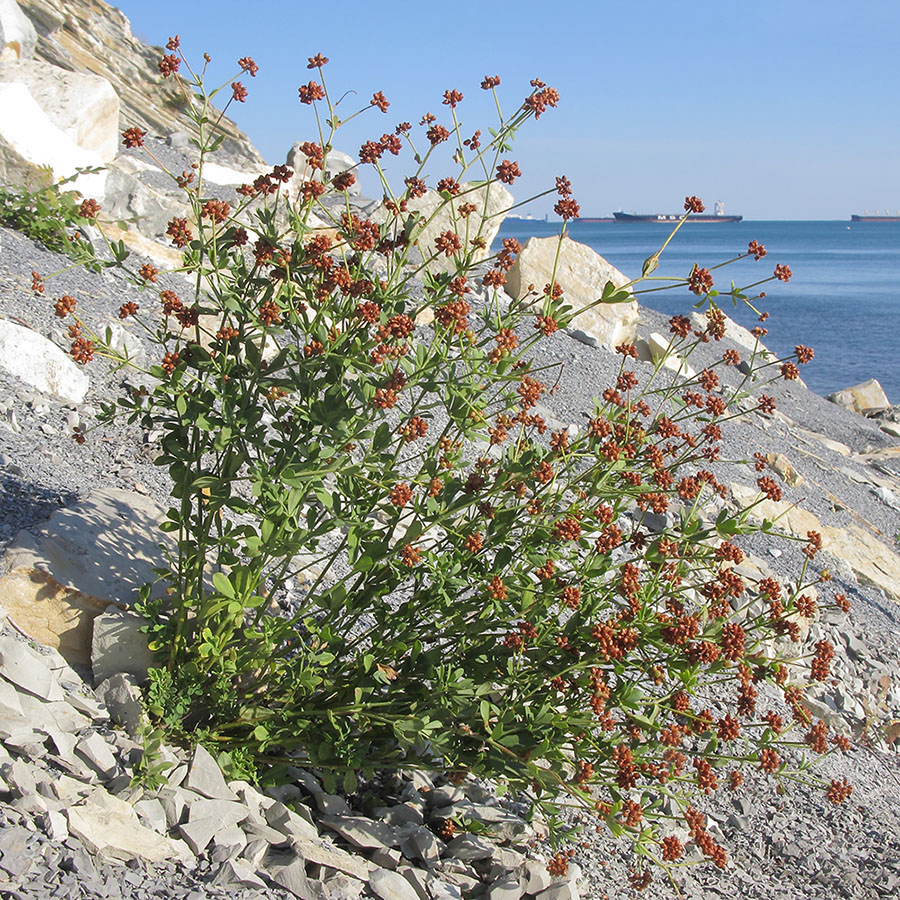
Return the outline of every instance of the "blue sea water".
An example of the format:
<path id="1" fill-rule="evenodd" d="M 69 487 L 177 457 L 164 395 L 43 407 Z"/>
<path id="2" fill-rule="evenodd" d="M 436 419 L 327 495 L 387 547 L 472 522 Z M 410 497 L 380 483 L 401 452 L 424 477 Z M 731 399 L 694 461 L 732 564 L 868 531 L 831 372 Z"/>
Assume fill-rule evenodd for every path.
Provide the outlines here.
<path id="1" fill-rule="evenodd" d="M 788 264 L 794 274 L 789 284 L 773 280 L 763 287 L 768 295 L 757 305 L 770 313 L 764 343 L 780 356 L 791 353 L 796 343 L 814 347 L 815 359 L 800 372 L 811 390 L 823 395 L 871 378 L 878 379 L 893 404 L 900 404 L 900 223 L 852 223 L 848 221 L 748 221 L 731 224 L 685 224 L 666 249 L 655 275 L 687 276 L 695 262 L 708 268 L 745 251 L 751 238 L 766 246 L 769 254 L 759 261 L 749 258 L 713 272 L 718 291 L 729 292 L 732 279 L 739 288 L 771 275 L 776 263 Z M 573 223 L 570 228 L 571 239 L 588 245 L 632 279 L 640 274 L 643 261 L 658 249 L 670 232 L 670 225 L 613 223 Z M 639 295 L 640 303 L 668 314 L 688 313 L 697 298 L 683 286 L 667 291 Z M 558 233 L 558 225 L 536 221 L 513 221 L 504 222 L 498 239 L 511 235 L 523 243 L 531 236 L 545 237 Z M 758 324 L 755 315 L 742 305 L 735 309 L 729 296 L 718 300 L 729 315 L 749 329 Z"/>

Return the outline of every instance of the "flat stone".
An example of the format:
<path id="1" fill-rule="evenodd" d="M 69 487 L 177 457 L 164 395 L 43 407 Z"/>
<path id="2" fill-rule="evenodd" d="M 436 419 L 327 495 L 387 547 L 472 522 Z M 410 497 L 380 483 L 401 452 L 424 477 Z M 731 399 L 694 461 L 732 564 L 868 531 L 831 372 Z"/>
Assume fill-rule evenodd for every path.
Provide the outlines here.
<path id="1" fill-rule="evenodd" d="M 419 900 L 417 892 L 407 879 L 397 872 L 381 868 L 373 871 L 369 876 L 368 883 L 371 890 L 382 900 Z"/>
<path id="2" fill-rule="evenodd" d="M 520 900 L 524 892 L 524 887 L 517 879 L 496 882 L 490 887 L 486 895 L 489 900 Z"/>
<path id="3" fill-rule="evenodd" d="M 56 678 L 50 669 L 35 652 L 9 634 L 0 635 L 0 674 L 19 689 L 47 701 L 63 701 L 65 696 Z"/>
<path id="4" fill-rule="evenodd" d="M 286 835 L 304 839 L 315 839 L 319 836 L 317 829 L 305 818 L 289 808 L 283 802 L 277 801 L 265 810 L 265 821 L 273 828 Z"/>
<path id="5" fill-rule="evenodd" d="M 323 885 L 320 881 L 307 877 L 305 863 L 302 858 L 297 857 L 287 865 L 270 868 L 271 877 L 274 882 L 302 900 L 331 900 Z"/>
<path id="6" fill-rule="evenodd" d="M 366 888 L 366 883 L 340 872 L 326 874 L 322 880 L 326 893 L 333 900 L 358 900 Z"/>
<path id="7" fill-rule="evenodd" d="M 450 857 L 457 859 L 471 861 L 492 858 L 496 845 L 492 842 L 479 836 L 468 834 L 463 834 L 454 838 L 447 846 L 446 854 Z"/>
<path id="8" fill-rule="evenodd" d="M 210 754 L 202 745 L 198 744 L 194 747 L 193 755 L 188 773 L 183 783 L 184 787 L 207 798 L 236 801 L 238 796 L 228 787 L 223 774 L 217 763 Z"/>
<path id="9" fill-rule="evenodd" d="M 388 869 L 396 870 L 399 866 L 404 856 L 415 855 L 413 854 L 404 854 L 399 850 L 392 848 L 378 848 L 370 852 L 370 861 L 377 866 Z"/>
<path id="10" fill-rule="evenodd" d="M 562 882 L 561 883 L 553 884 L 545 890 L 536 895 L 535 900 L 579 900 L 580 896 L 578 889 L 572 882 Z"/>
<path id="11" fill-rule="evenodd" d="M 108 610 L 93 619 L 91 662 L 95 685 L 117 674 L 124 673 L 132 676 L 138 684 L 144 683 L 148 676 L 148 671 L 155 663 L 154 657 L 148 648 L 148 636 L 139 629 L 147 625 L 147 619 L 135 612 L 116 609 Z"/>
<path id="12" fill-rule="evenodd" d="M 248 811 L 243 805 L 234 801 L 217 799 L 197 800 L 190 807 L 187 823 L 180 825 L 180 833 L 196 855 L 200 855 L 214 837 L 247 817 Z"/>
<path id="13" fill-rule="evenodd" d="M 349 805 L 344 798 L 336 795 L 321 792 L 314 795 L 315 801 L 320 812 L 329 815 L 350 815 L 352 811 Z"/>
<path id="14" fill-rule="evenodd" d="M 340 849 L 320 839 L 314 840 L 308 840 L 301 838 L 292 838 L 291 845 L 307 862 L 337 870 L 360 880 L 365 881 L 373 867 L 371 863 L 361 856 L 357 856 Z"/>
<path id="15" fill-rule="evenodd" d="M 139 734 L 141 724 L 144 719 L 144 713 L 140 689 L 132 676 L 124 673 L 119 673 L 111 676 L 100 683 L 96 689 L 98 697 L 102 700 L 114 722 L 124 728 L 133 737 Z"/>
<path id="16" fill-rule="evenodd" d="M 230 859 L 223 862 L 212 880 L 212 884 L 221 886 L 265 889 L 266 884 L 256 873 L 253 867 L 244 860 Z"/>
<path id="17" fill-rule="evenodd" d="M 392 807 L 380 807 L 375 810 L 375 815 L 388 825 L 393 827 L 411 824 L 420 825 L 424 824 L 424 815 L 421 808 L 411 803 L 402 803 Z"/>
<path id="18" fill-rule="evenodd" d="M 165 834 L 169 826 L 168 818 L 163 804 L 159 798 L 145 798 L 134 803 L 133 807 L 143 824 L 160 834 Z"/>
<path id="19" fill-rule="evenodd" d="M 788 485 L 794 487 L 801 485 L 804 480 L 794 467 L 788 458 L 782 454 L 770 453 L 766 457 L 766 461 L 771 469 L 781 476 L 784 482 Z"/>
<path id="20" fill-rule="evenodd" d="M 185 844 L 160 835 L 141 825 L 131 805 L 100 789 L 94 789 L 81 806 L 69 806 L 65 811 L 70 832 L 80 838 L 90 852 L 106 857 L 125 861 L 140 858 L 155 863 L 170 860 L 190 861 L 194 858 Z"/>
<path id="21" fill-rule="evenodd" d="M 81 739 L 75 747 L 75 753 L 80 757 L 99 775 L 106 780 L 117 773 L 118 764 L 109 746 L 100 734 L 95 731 Z"/>
<path id="22" fill-rule="evenodd" d="M 844 408 L 862 415 L 867 416 L 887 410 L 890 406 L 890 402 L 879 382 L 875 379 L 870 379 L 859 384 L 841 390 L 829 395 L 827 399 Z"/>
<path id="23" fill-rule="evenodd" d="M 333 830 L 346 840 L 358 847 L 365 849 L 376 849 L 396 846 L 398 842 L 393 828 L 381 822 L 374 821 L 363 817 L 339 816 L 325 816 L 320 818 L 320 824 Z"/>
<path id="24" fill-rule="evenodd" d="M 409 858 L 421 858 L 427 865 L 432 866 L 439 862 L 446 845 L 429 829 L 423 826 L 406 826 L 413 829 L 401 845 L 404 854 Z"/>
<path id="25" fill-rule="evenodd" d="M 17 627 L 34 640 L 58 650 L 71 664 L 91 665 L 92 620 L 111 604 L 129 606 L 137 600 L 141 586 L 153 582 L 152 595 L 162 596 L 166 585 L 157 581 L 154 569 L 165 562 L 158 545 L 171 542 L 158 528 L 165 515 L 163 508 L 151 499 L 140 494 L 110 488 L 100 490 L 66 508 L 56 511 L 42 527 L 20 532 L 3 557 L 9 574 L 0 579 L 0 601 Z"/>
<path id="26" fill-rule="evenodd" d="M 536 895 L 550 887 L 552 879 L 547 869 L 547 861 L 542 859 L 530 859 L 525 861 L 525 892 L 532 895 Z"/>

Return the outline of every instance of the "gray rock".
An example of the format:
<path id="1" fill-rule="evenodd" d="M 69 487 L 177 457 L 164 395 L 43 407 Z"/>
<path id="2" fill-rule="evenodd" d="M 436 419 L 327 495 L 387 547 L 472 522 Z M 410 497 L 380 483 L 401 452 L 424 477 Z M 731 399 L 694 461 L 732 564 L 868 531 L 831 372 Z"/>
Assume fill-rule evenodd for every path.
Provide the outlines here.
<path id="1" fill-rule="evenodd" d="M 293 894 L 301 900 L 330 900 L 323 883 L 306 875 L 305 863 L 302 858 L 296 857 L 289 864 L 272 868 L 270 872 L 273 881 Z"/>
<path id="2" fill-rule="evenodd" d="M 530 859 L 525 861 L 525 883 L 524 888 L 526 893 L 536 895 L 550 887 L 552 879 L 547 869 L 547 864 L 546 860 Z"/>
<path id="3" fill-rule="evenodd" d="M 210 754 L 202 745 L 198 744 L 194 749 L 192 760 L 186 777 L 183 783 L 184 787 L 210 799 L 218 799 L 236 801 L 238 796 L 228 787 L 221 770 L 216 762 Z"/>
<path id="4" fill-rule="evenodd" d="M 170 133 L 166 139 L 166 145 L 179 149 L 186 150 L 191 148 L 190 135 L 186 132 L 179 131 Z"/>
<path id="5" fill-rule="evenodd" d="M 243 821 L 248 815 L 247 809 L 241 804 L 233 801 L 216 799 L 195 801 L 190 807 L 187 823 L 180 825 L 180 833 L 196 855 L 203 852 L 213 837 L 221 833 L 231 826 Z"/>
<path id="6" fill-rule="evenodd" d="M 378 848 L 370 853 L 370 861 L 376 865 L 383 868 L 394 870 L 398 868 L 404 855 L 410 855 L 401 853 L 400 850 L 389 848 Z"/>
<path id="7" fill-rule="evenodd" d="M 517 880 L 511 880 L 499 881 L 495 883 L 488 889 L 487 896 L 488 900 L 520 900 L 524 892 L 524 886 Z"/>
<path id="8" fill-rule="evenodd" d="M 404 827 L 404 832 L 408 835 L 401 845 L 402 853 L 409 858 L 421 858 L 427 865 L 432 866 L 438 863 L 445 848 L 444 843 L 426 827 L 413 825 Z"/>
<path id="9" fill-rule="evenodd" d="M 143 824 L 160 834 L 165 834 L 169 826 L 168 818 L 164 804 L 159 798 L 145 798 L 134 803 L 134 809 Z"/>
<path id="10" fill-rule="evenodd" d="M 118 763 L 109 746 L 99 733 L 93 732 L 77 742 L 75 753 L 89 765 L 101 778 L 108 779 L 115 775 L 118 767 Z"/>
<path id="11" fill-rule="evenodd" d="M 579 900 L 580 896 L 579 892 L 574 883 L 566 881 L 552 885 L 543 891 L 536 895 L 536 900 Z"/>
<path id="12" fill-rule="evenodd" d="M 350 815 L 352 811 L 346 800 L 339 796 L 322 792 L 314 795 L 315 800 L 319 811 L 327 815 Z"/>
<path id="13" fill-rule="evenodd" d="M 212 884 L 227 887 L 265 888 L 266 884 L 256 873 L 253 867 L 246 861 L 229 859 L 222 863 L 212 880 Z"/>
<path id="14" fill-rule="evenodd" d="M 141 700 L 141 692 L 133 676 L 120 672 L 109 677 L 102 681 L 97 688 L 97 694 L 101 699 L 108 710 L 114 722 L 124 728 L 132 737 L 139 734 L 141 724 L 144 719 L 144 712 Z"/>
<path id="15" fill-rule="evenodd" d="M 314 839 L 319 836 L 316 827 L 305 818 L 287 807 L 279 801 L 275 801 L 265 812 L 266 821 L 271 827 L 288 836 L 293 836 L 303 839 Z"/>
<path id="16" fill-rule="evenodd" d="M 373 865 L 362 857 L 344 851 L 321 839 L 313 840 L 307 840 L 300 838 L 292 838 L 291 845 L 295 851 L 311 864 L 322 866 L 339 871 L 361 881 L 366 881 Z"/>
<path id="17" fill-rule="evenodd" d="M 471 861 L 491 858 L 497 846 L 492 842 L 479 836 L 468 834 L 463 834 L 454 838 L 447 846 L 447 856 L 457 859 Z"/>
<path id="18" fill-rule="evenodd" d="M 320 819 L 320 824 L 333 830 L 346 840 L 358 847 L 365 849 L 381 849 L 396 846 L 398 842 L 393 828 L 381 822 L 377 822 L 363 817 L 339 816 L 325 816 Z"/>
<path id="19" fill-rule="evenodd" d="M 410 882 L 402 874 L 386 869 L 375 869 L 369 876 L 368 883 L 371 890 L 382 900 L 419 900 L 419 896 Z"/>
<path id="20" fill-rule="evenodd" d="M 424 816 L 421 808 L 410 803 L 402 803 L 392 807 L 380 807 L 375 810 L 375 815 L 387 824 L 394 827 L 411 824 L 420 825 L 424 824 Z"/>
<path id="21" fill-rule="evenodd" d="M 365 889 L 367 883 L 340 872 L 326 874 L 322 881 L 327 895 L 334 900 L 358 900 Z"/>
<path id="22" fill-rule="evenodd" d="M 132 676 L 139 685 L 147 680 L 148 669 L 154 665 L 154 658 L 148 647 L 148 637 L 140 629 L 148 624 L 146 619 L 137 613 L 113 608 L 96 617 L 93 622 L 92 653 L 92 668 L 95 685 L 99 684 L 117 674 L 127 674 Z"/>
<path id="23" fill-rule="evenodd" d="M 47 701 L 63 701 L 65 696 L 56 678 L 50 669 L 35 652 L 9 634 L 0 635 L 0 674 L 19 689 Z"/>

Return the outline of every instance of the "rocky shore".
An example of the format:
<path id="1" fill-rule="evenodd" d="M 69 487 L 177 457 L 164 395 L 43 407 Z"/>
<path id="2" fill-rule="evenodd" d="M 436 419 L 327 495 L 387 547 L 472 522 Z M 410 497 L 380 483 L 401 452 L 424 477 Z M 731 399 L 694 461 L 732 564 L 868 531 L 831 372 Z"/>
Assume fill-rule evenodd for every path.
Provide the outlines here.
<path id="1" fill-rule="evenodd" d="M 544 829 L 515 800 L 472 778 L 455 785 L 442 773 L 400 772 L 382 775 L 348 795 L 327 792 L 314 770 L 296 768 L 290 784 L 265 788 L 225 775 L 207 751 L 163 747 L 159 785 L 135 787 L 134 776 L 145 766 L 138 687 L 149 660 L 130 607 L 158 557 L 156 524 L 169 501 L 167 474 L 153 463 L 160 435 L 136 425 L 94 428 L 84 446 L 72 441 L 73 428 L 94 426 L 98 409 L 141 378 L 98 361 L 82 370 L 55 347 L 69 343 L 50 299 L 31 292 L 33 270 L 53 278 L 52 295 L 76 295 L 83 318 L 105 328 L 138 360 L 154 351 L 140 330 L 122 325 L 116 313 L 124 302 L 148 299 L 113 270 L 91 274 L 11 229 L 0 229 L 0 732 L 0 896 L 16 898 L 261 898 L 421 900 L 460 898 L 567 900 L 632 896 L 629 846 L 585 821 L 566 875 L 550 876 Z M 850 601 L 850 613 L 830 613 L 813 621 L 795 652 L 801 657 L 825 634 L 838 639 L 832 677 L 809 702 L 810 713 L 850 739 L 850 753 L 829 755 L 814 774 L 823 780 L 846 779 L 854 785 L 850 803 L 833 807 L 819 788 L 751 776 L 740 792 L 706 798 L 711 832 L 729 848 L 729 866 L 720 871 L 695 852 L 667 875 L 659 871 L 641 896 L 652 898 L 880 898 L 900 893 L 900 429 L 900 412 L 865 384 L 827 401 L 798 381 L 777 379 L 764 387 L 777 406 L 767 414 L 751 403 L 731 409 L 714 474 L 729 488 L 723 503 L 738 509 L 756 500 L 754 453 L 785 495 L 755 509 L 801 539 L 812 529 L 823 535 L 823 551 L 813 562 Z M 46 0 L 0 4 L 0 90 L 21 101 L 23 84 L 38 97 L 61 69 L 85 77 L 82 103 L 93 112 L 91 134 L 119 132 L 119 101 L 131 116 L 142 107 L 141 85 L 122 70 L 104 72 L 111 95 L 82 66 L 87 28 L 134 47 L 130 64 L 136 72 L 157 54 L 134 41 L 121 14 L 101 2 Z M 537 364 L 558 367 L 559 386 L 540 411 L 554 428 L 582 429 L 592 398 L 615 380 L 620 361 L 611 348 L 627 337 L 640 347 L 637 376 L 645 384 L 661 362 L 668 378 L 710 365 L 729 348 L 747 356 L 749 334 L 731 323 L 723 341 L 702 345 L 687 363 L 665 354 L 667 317 L 634 303 L 579 320 L 577 327 L 539 344 Z M 162 268 L 177 260 L 159 239 L 179 200 L 160 170 L 145 156 L 100 141 L 88 148 L 73 130 L 72 145 L 108 166 L 103 206 L 122 220 L 141 215 L 141 226 L 120 232 L 129 247 Z M 185 123 L 166 106 L 143 111 L 155 158 L 176 172 L 190 166 Z M 747 541 L 743 575 L 752 580 L 798 571 L 803 547 L 758 535 Z M 261 159 L 232 124 L 213 190 L 224 197 L 260 172 Z M 591 251 L 569 242 L 565 256 L 573 303 L 580 283 L 588 300 L 617 272 Z M 0 122 L 0 176 L 8 182 L 35 164 Z M 541 244 L 524 253 L 509 287 L 546 282 Z M 79 116 L 56 109 L 53 127 L 72 131 Z M 726 390 L 743 377 L 739 368 L 723 369 Z M 355 196 L 355 207 L 375 216 L 377 203 Z M 179 287 L 177 276 L 162 276 L 166 286 Z"/>

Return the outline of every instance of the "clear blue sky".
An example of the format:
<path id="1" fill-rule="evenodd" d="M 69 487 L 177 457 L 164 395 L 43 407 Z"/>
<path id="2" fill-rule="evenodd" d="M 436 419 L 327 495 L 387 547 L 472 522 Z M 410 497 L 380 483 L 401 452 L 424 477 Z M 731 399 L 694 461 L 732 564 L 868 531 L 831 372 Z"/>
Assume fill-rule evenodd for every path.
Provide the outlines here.
<path id="1" fill-rule="evenodd" d="M 136 36 L 159 46 L 177 32 L 190 59 L 209 51 L 215 77 L 229 78 L 238 57 L 250 54 L 261 67 L 257 78 L 241 78 L 250 91 L 248 101 L 229 110 L 270 164 L 281 163 L 293 141 L 316 136 L 309 110 L 297 101 L 297 87 L 310 79 L 305 60 L 319 51 L 331 59 L 325 71 L 332 96 L 355 89 L 360 106 L 381 89 L 392 103 L 386 116 L 372 109 L 339 135 L 335 146 L 355 155 L 363 139 L 375 139 L 401 121 L 418 122 L 424 112 L 447 113 L 440 101 L 445 89 L 458 88 L 466 98 L 458 110 L 466 131 L 493 125 L 479 82 L 485 74 L 500 74 L 503 104 L 511 112 L 537 76 L 560 90 L 561 104 L 521 132 L 512 154 L 526 175 L 513 186 L 518 200 L 552 185 L 555 174 L 569 175 L 584 215 L 606 215 L 619 208 L 641 212 L 675 211 L 687 193 L 726 202 L 726 209 L 752 219 L 847 218 L 851 212 L 900 207 L 900 2 L 896 0 L 751 0 L 606 0 L 563 2 L 374 2 L 296 3 L 285 0 L 193 0 L 119 0 Z M 543 216 L 553 201 L 538 201 L 530 211 Z M 359 107 L 353 97 L 346 101 L 346 113 Z"/>

